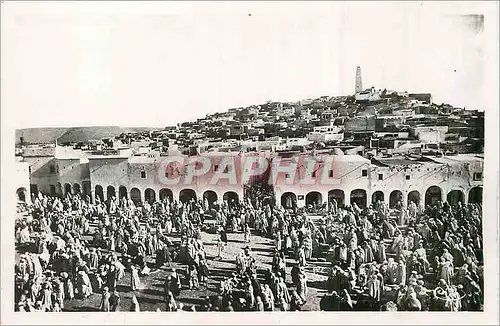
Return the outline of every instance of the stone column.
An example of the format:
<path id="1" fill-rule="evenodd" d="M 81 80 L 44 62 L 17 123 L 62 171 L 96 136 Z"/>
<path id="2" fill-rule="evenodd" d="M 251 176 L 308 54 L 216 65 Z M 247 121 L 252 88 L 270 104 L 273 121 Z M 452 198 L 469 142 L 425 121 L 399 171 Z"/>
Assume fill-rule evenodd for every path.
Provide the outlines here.
<path id="1" fill-rule="evenodd" d="M 301 208 L 306 206 L 306 195 L 308 194 L 296 194 L 297 197 L 297 208 Z M 301 200 L 298 199 L 300 197 L 298 196 L 303 196 L 303 199 Z"/>
<path id="2" fill-rule="evenodd" d="M 366 192 L 366 207 L 369 207 L 372 203 L 372 197 L 373 193 L 372 193 L 371 189 L 367 189 Z"/>
<path id="3" fill-rule="evenodd" d="M 326 203 L 326 208 L 328 211 L 328 199 L 329 201 L 328 196 L 328 191 L 326 192 L 320 192 L 322 197 L 322 201 L 321 205 L 322 204 Z"/>
<path id="4" fill-rule="evenodd" d="M 25 188 L 24 192 L 23 190 L 23 196 L 24 194 L 25 201 L 27 204 L 31 204 L 32 203 L 31 200 L 31 195 L 29 191 Z"/>
<path id="5" fill-rule="evenodd" d="M 244 196 L 244 191 L 242 187 L 241 190 L 240 188 L 238 192 L 239 200 L 240 201 L 244 201 L 247 199 Z M 204 197 L 203 196 L 203 193 L 202 193 L 200 198 Z"/>
<path id="6" fill-rule="evenodd" d="M 468 204 L 468 200 L 469 194 L 470 189 L 463 189 L 464 199 L 464 203 L 461 204 L 464 205 Z"/>
<path id="7" fill-rule="evenodd" d="M 445 201 L 447 201 L 447 196 L 450 191 L 450 189 L 443 187 L 441 187 L 441 200 L 444 204 Z"/>
<path id="8" fill-rule="evenodd" d="M 344 190 L 345 197 L 344 200 L 344 204 L 345 206 L 349 206 L 351 205 L 350 200 L 351 191 L 349 190 Z"/>
<path id="9" fill-rule="evenodd" d="M 176 189 L 170 189 L 172 190 L 172 194 L 173 200 L 179 202 L 180 200 L 180 191 Z"/>
<path id="10" fill-rule="evenodd" d="M 140 200 L 142 205 L 144 205 L 145 201 L 145 189 L 140 189 Z"/>
<path id="11" fill-rule="evenodd" d="M 402 191 L 402 197 L 403 207 L 408 207 L 408 192 L 406 191 Z"/>

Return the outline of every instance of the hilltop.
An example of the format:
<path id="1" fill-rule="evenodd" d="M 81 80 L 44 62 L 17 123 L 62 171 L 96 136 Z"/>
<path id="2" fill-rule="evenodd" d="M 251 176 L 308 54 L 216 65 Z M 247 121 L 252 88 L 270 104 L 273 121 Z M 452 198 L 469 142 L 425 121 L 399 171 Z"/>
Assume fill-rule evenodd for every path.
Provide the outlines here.
<path id="1" fill-rule="evenodd" d="M 103 138 L 115 137 L 123 133 L 135 133 L 148 132 L 155 129 L 154 128 L 144 127 L 135 127 L 127 128 L 115 126 L 96 126 L 92 127 L 72 127 L 60 128 L 56 127 L 52 128 L 34 128 L 16 129 L 16 145 L 20 144 L 21 138 L 22 137 L 25 144 L 54 144 L 56 141 L 61 144 L 66 143 L 88 142 L 90 140 L 99 140 Z"/>

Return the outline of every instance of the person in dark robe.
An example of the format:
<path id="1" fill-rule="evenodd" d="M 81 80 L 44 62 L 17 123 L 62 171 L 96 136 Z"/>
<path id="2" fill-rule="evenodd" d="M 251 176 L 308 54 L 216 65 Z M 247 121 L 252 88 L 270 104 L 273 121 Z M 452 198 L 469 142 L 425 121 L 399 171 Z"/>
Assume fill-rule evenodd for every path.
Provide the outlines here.
<path id="1" fill-rule="evenodd" d="M 167 277 L 164 287 L 165 287 L 165 293 L 171 292 L 173 295 L 175 297 L 179 295 L 181 286 L 180 279 L 179 275 L 175 272 L 174 268 L 172 274 Z"/>
<path id="2" fill-rule="evenodd" d="M 137 247 L 138 250 L 135 259 L 135 264 L 138 265 L 140 270 L 141 270 L 146 266 L 145 257 L 145 246 L 141 243 L 139 243 Z"/>
<path id="3" fill-rule="evenodd" d="M 165 297 L 166 311 L 171 312 L 176 311 L 177 309 L 177 304 L 172 293 L 172 292 L 169 291 L 165 293 Z"/>
<path id="4" fill-rule="evenodd" d="M 222 227 L 219 229 L 220 235 L 220 237 L 222 241 L 226 246 L 228 242 L 227 234 L 226 231 L 224 227 Z"/>
<path id="5" fill-rule="evenodd" d="M 226 305 L 222 310 L 223 311 L 228 312 L 232 312 L 236 311 L 234 309 L 231 301 L 228 301 Z"/>
<path id="6" fill-rule="evenodd" d="M 294 264 L 292 267 L 291 272 L 292 283 L 295 284 L 297 284 L 299 282 L 299 278 L 300 268 L 298 264 Z"/>
<path id="7" fill-rule="evenodd" d="M 72 271 L 69 262 L 69 255 L 65 253 L 61 255 L 60 254 L 58 262 L 55 267 L 54 270 L 59 273 L 59 272 L 63 272 L 72 273 Z"/>
<path id="8" fill-rule="evenodd" d="M 279 277 L 276 286 L 276 290 L 277 293 L 276 297 L 279 298 L 284 298 L 284 299 L 287 304 L 290 303 L 290 295 L 287 287 L 283 279 L 284 278 Z"/>
<path id="9" fill-rule="evenodd" d="M 364 257 L 364 261 L 369 263 L 375 260 L 375 255 L 374 257 L 373 251 L 368 241 L 366 241 L 363 243 Z"/>
<path id="10" fill-rule="evenodd" d="M 110 310 L 110 311 L 115 312 L 121 311 L 120 310 L 120 302 L 121 300 L 117 290 L 115 289 L 112 293 L 109 298 Z"/>
<path id="11" fill-rule="evenodd" d="M 165 261 L 165 252 L 163 246 L 160 247 L 160 248 L 156 250 L 155 264 L 157 268 L 161 268 L 164 265 Z"/>
<path id="12" fill-rule="evenodd" d="M 199 282 L 202 283 L 208 284 L 208 280 L 209 272 L 208 266 L 205 259 L 201 259 L 199 264 L 198 267 L 198 272 Z"/>
<path id="13" fill-rule="evenodd" d="M 303 303 L 303 302 L 299 295 L 296 291 L 294 291 L 291 297 L 290 302 L 290 311 L 301 311 Z"/>
<path id="14" fill-rule="evenodd" d="M 113 265 L 111 265 L 106 275 L 107 281 L 107 287 L 111 290 L 109 291 L 114 291 L 116 288 L 117 284 L 118 274 L 115 266 Z"/>
<path id="15" fill-rule="evenodd" d="M 171 247 L 172 246 L 167 243 L 167 244 L 163 246 L 163 254 L 165 258 L 165 261 L 170 268 L 173 259 L 172 258 L 172 254 L 170 250 Z"/>
<path id="16" fill-rule="evenodd" d="M 75 253 L 72 253 L 67 256 L 66 261 L 67 267 L 65 268 L 69 269 L 67 271 L 71 276 L 76 275 L 76 271 L 78 260 L 78 258 Z"/>
<path id="17" fill-rule="evenodd" d="M 465 283 L 464 290 L 466 294 L 467 305 L 469 309 L 469 311 L 479 311 L 481 310 L 482 300 L 482 292 L 480 287 L 478 283 L 473 280 L 468 274 L 465 278 Z"/>
<path id="18" fill-rule="evenodd" d="M 273 272 L 281 276 L 280 273 L 280 268 L 279 264 L 280 258 L 280 254 L 278 250 L 275 250 L 275 255 L 274 253 L 272 264 Z"/>
<path id="19" fill-rule="evenodd" d="M 340 302 L 341 298 L 338 295 L 336 291 L 332 291 L 331 294 L 324 295 L 321 299 L 320 302 L 320 310 L 323 311 L 340 311 Z"/>
<path id="20" fill-rule="evenodd" d="M 341 311 L 349 311 L 353 310 L 353 303 L 350 295 L 347 289 L 343 289 L 340 296 L 341 300 L 340 305 Z"/>
<path id="21" fill-rule="evenodd" d="M 206 297 L 204 301 L 200 307 L 199 306 L 198 311 L 202 312 L 206 312 L 211 311 L 211 310 L 213 307 L 210 301 L 210 298 L 208 297 Z"/>

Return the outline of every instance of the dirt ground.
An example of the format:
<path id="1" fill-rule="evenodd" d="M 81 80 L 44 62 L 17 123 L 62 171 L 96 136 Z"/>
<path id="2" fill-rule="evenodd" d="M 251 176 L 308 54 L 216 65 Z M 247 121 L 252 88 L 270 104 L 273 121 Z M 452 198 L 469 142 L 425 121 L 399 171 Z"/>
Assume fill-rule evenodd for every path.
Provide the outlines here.
<path id="1" fill-rule="evenodd" d="M 180 274 L 183 288 L 176 302 L 184 303 L 184 310 L 189 310 L 193 305 L 197 306 L 202 304 L 206 296 L 215 294 L 221 281 L 225 277 L 229 277 L 235 270 L 235 257 L 246 245 L 243 241 L 243 233 L 228 233 L 228 244 L 225 248 L 221 260 L 217 259 L 217 235 L 203 232 L 202 239 L 205 246 L 210 273 L 208 286 L 203 285 L 197 290 L 189 290 L 185 279 L 185 265 L 177 263 L 172 264 Z M 170 268 L 164 267 L 158 270 L 153 269 L 151 274 L 141 277 L 142 289 L 134 292 L 130 288 L 130 272 L 126 273 L 125 277 L 119 282 L 117 287 L 121 300 L 120 311 L 129 311 L 131 306 L 131 299 L 134 293 L 138 300 L 141 311 L 156 311 L 159 307 L 161 311 L 165 310 L 163 286 L 166 276 L 170 274 Z M 326 263 L 310 263 L 306 269 L 308 278 L 308 284 L 309 288 L 307 301 L 302 309 L 307 311 L 319 310 L 319 302 L 325 291 L 327 277 L 318 266 Z M 257 263 L 259 278 L 263 278 L 264 271 L 270 267 L 274 250 L 274 246 L 271 240 L 257 235 L 252 235 L 250 246 L 252 250 L 252 254 Z M 101 294 L 94 294 L 85 300 L 75 300 L 65 302 L 65 311 L 98 311 Z M 294 288 L 291 282 L 290 267 L 287 267 L 287 284 L 290 290 Z M 148 262 L 154 262 L 154 256 L 148 258 Z M 287 257 L 287 263 L 294 261 Z"/>

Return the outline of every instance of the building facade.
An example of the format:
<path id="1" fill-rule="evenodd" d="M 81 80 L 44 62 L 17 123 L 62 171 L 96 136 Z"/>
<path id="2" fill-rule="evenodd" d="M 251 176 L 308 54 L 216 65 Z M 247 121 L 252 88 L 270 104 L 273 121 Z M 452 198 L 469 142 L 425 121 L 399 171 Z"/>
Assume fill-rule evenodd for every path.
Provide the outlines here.
<path id="1" fill-rule="evenodd" d="M 19 189 L 29 190 L 33 194 L 40 192 L 53 195 L 81 193 L 94 201 L 98 198 L 102 201 L 112 197 L 129 198 L 138 203 L 166 198 L 184 201 L 194 198 L 206 198 L 211 202 L 227 199 L 243 200 L 245 186 L 256 182 L 256 178 L 249 178 L 249 169 L 255 168 L 255 156 L 266 165 L 261 167 L 259 182 L 269 182 L 273 187 L 277 205 L 288 206 L 292 202 L 301 207 L 306 205 L 330 203 L 334 197 L 340 205 L 357 205 L 363 207 L 379 200 L 386 202 L 393 208 L 399 201 L 406 205 L 411 201 L 422 206 L 434 203 L 438 200 L 452 202 L 482 202 L 483 157 L 471 154 L 437 157 L 422 156 L 418 158 L 400 157 L 367 159 L 359 155 L 345 155 L 340 151 L 332 153 L 309 155 L 296 152 L 284 153 L 256 152 L 245 153 L 237 152 L 208 152 L 193 156 L 172 153 L 168 156 L 131 156 L 126 153 L 111 155 L 83 155 L 79 153 L 72 155 L 27 155 L 19 165 L 22 174 Z"/>
<path id="2" fill-rule="evenodd" d="M 27 203 L 31 202 L 30 193 L 30 168 L 29 163 L 26 162 L 16 161 L 15 166 L 15 176 L 11 179 L 16 181 L 16 195 L 17 201 L 22 202 L 27 202 Z"/>
<path id="3" fill-rule="evenodd" d="M 306 205 L 330 203 L 334 197 L 339 205 L 351 205 L 355 202 L 360 208 L 379 201 L 385 201 L 392 209 L 399 201 L 405 206 L 411 201 L 422 207 L 433 204 L 437 201 L 446 201 L 452 204 L 459 202 L 466 203 L 482 203 L 483 173 L 484 158 L 473 155 L 466 154 L 446 157 L 423 157 L 419 159 L 408 159 L 396 158 L 367 160 L 358 155 L 341 155 L 333 157 L 333 165 L 328 167 L 329 171 L 324 171 L 323 163 L 318 163 L 317 169 L 314 175 L 315 182 L 310 185 L 287 184 L 287 175 L 280 178 L 274 188 L 278 204 L 285 206 L 295 200 L 298 207 Z M 331 178 L 328 182 L 321 184 L 318 180 L 327 175 Z"/>

